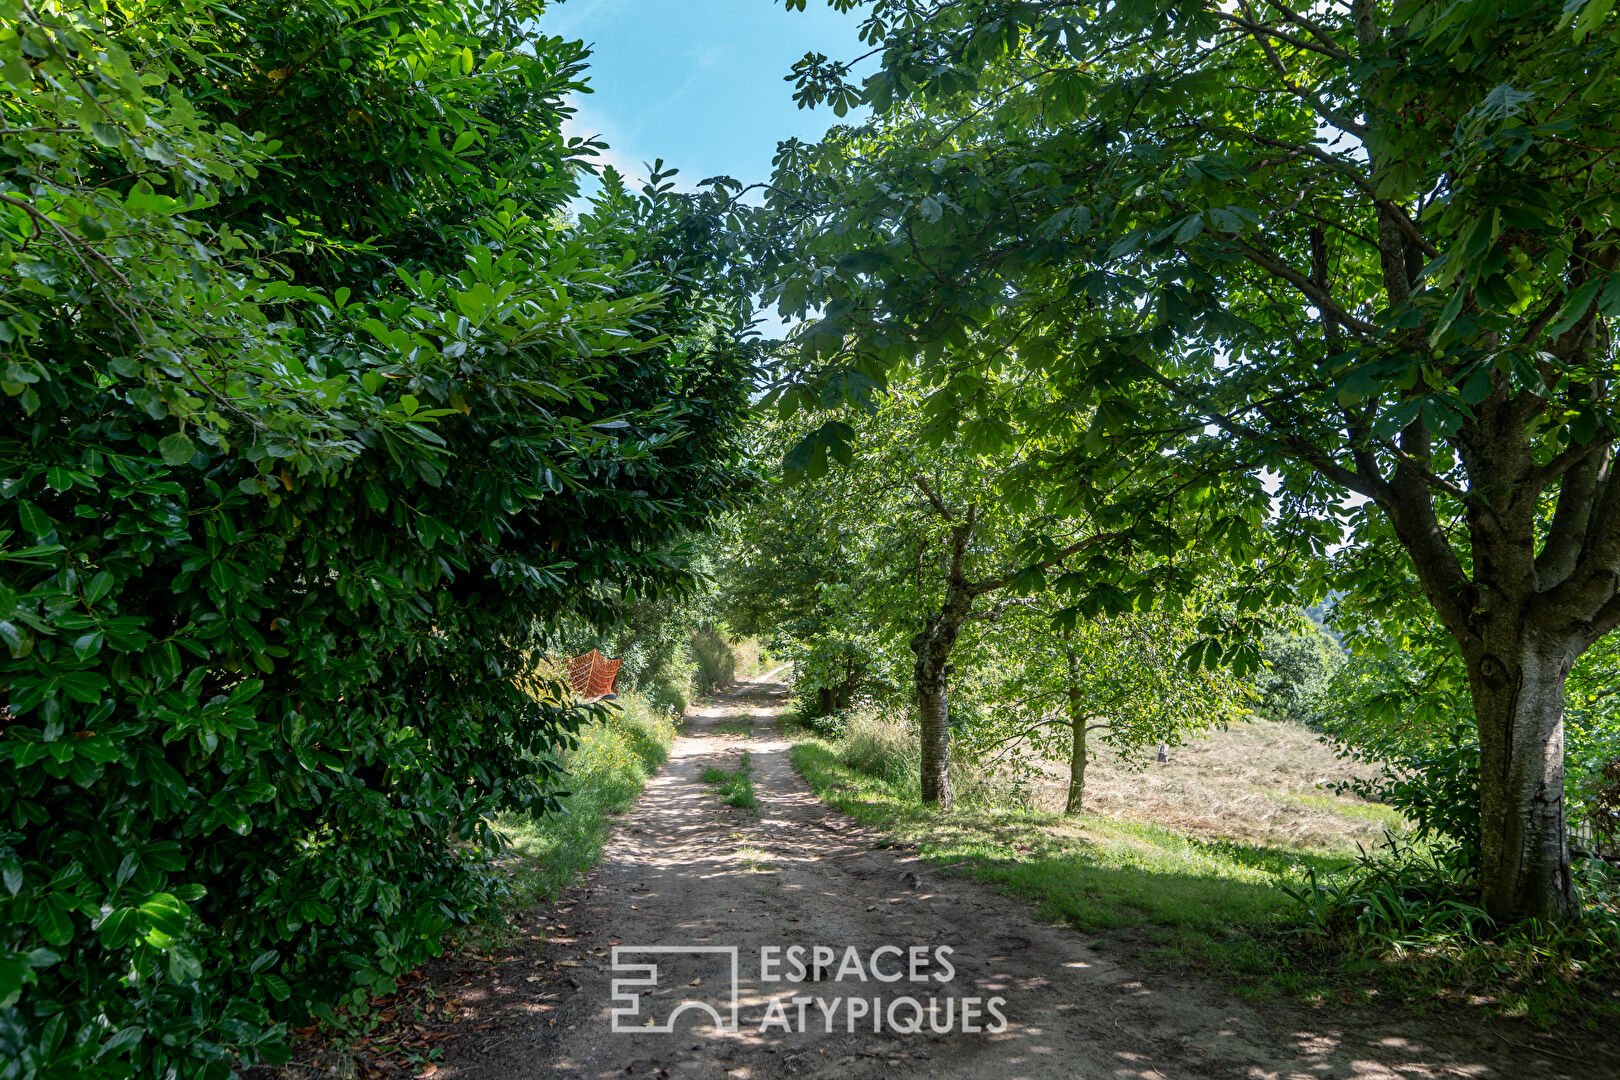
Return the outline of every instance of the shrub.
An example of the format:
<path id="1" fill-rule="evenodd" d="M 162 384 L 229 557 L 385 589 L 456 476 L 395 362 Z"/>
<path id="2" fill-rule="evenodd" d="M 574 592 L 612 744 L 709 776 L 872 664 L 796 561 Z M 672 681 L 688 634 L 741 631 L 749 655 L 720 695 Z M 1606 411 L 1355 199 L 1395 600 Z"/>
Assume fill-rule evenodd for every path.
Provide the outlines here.
<path id="1" fill-rule="evenodd" d="M 1321 875 L 1310 865 L 1303 885 L 1282 887 L 1298 906 L 1301 934 L 1335 944 L 1356 958 L 1353 968 L 1377 971 L 1427 996 L 1477 995 L 1488 990 L 1500 1009 L 1523 1013 L 1539 1023 L 1581 1008 L 1582 983 L 1590 975 L 1613 970 L 1620 959 L 1620 875 L 1599 860 L 1575 860 L 1574 869 L 1584 908 L 1582 920 L 1554 924 L 1533 920 L 1504 926 L 1493 921 L 1480 904 L 1476 865 L 1459 846 L 1432 846 L 1392 837 L 1378 851 L 1362 854 L 1353 868 L 1335 875 Z M 1368 960 L 1380 962 L 1380 968 L 1369 968 Z"/>
<path id="2" fill-rule="evenodd" d="M 1386 949 L 1401 951 L 1451 935 L 1478 940 L 1488 929 L 1491 921 L 1482 907 L 1468 901 L 1478 893 L 1473 864 L 1459 847 L 1432 847 L 1390 834 L 1381 850 L 1361 853 L 1354 868 L 1340 876 L 1319 878 L 1314 865 L 1307 868 L 1307 881 L 1299 887 L 1282 887 L 1302 906 L 1309 928 L 1323 934 L 1351 934 Z"/>
<path id="3" fill-rule="evenodd" d="M 643 690 L 642 694 L 650 704 L 674 717 L 683 716 L 688 708 L 689 700 L 686 688 L 673 679 L 667 679 L 655 683 Z"/>
<path id="4" fill-rule="evenodd" d="M 1584 796 L 1579 805 L 1578 823 L 1589 834 L 1593 852 L 1607 858 L 1620 858 L 1620 759 L 1613 759 L 1581 778 Z"/>
<path id="5" fill-rule="evenodd" d="M 736 679 L 737 659 L 725 638 L 711 626 L 705 625 L 692 630 L 690 636 L 690 651 L 696 666 L 693 679 L 694 687 L 699 693 L 711 693 L 732 685 Z"/>
<path id="6" fill-rule="evenodd" d="M 12 214 L 0 252 L 0 644 L 0 1075 L 223 1078 L 241 1066 L 285 1056 L 284 1025 L 376 993 L 437 949 L 445 930 L 492 900 L 493 814 L 553 811 L 559 779 L 550 752 L 606 707 L 581 709 L 527 664 L 564 612 L 591 614 L 592 588 L 656 595 L 688 577 L 669 549 L 738 497 L 737 427 L 746 410 L 747 356 L 694 335 L 726 325 L 719 290 L 684 247 L 687 201 L 631 194 L 611 175 L 592 210 L 560 229 L 575 171 L 557 131 L 584 54 L 519 29 L 530 7 L 405 0 L 396 18 L 353 20 L 352 6 L 315 0 L 290 21 L 279 6 L 250 4 L 219 22 L 208 8 L 131 0 L 103 27 L 89 7 L 31 9 L 0 51 L 10 108 L 3 149 L 33 172 L 3 181 L 53 224 L 52 241 L 20 244 Z M 261 176 L 272 149 L 237 123 L 304 131 Z M 81 128 L 81 84 L 104 88 L 102 119 Z"/>
<path id="7" fill-rule="evenodd" d="M 1445 836 L 1460 844 L 1464 857 L 1479 855 L 1479 748 L 1466 674 L 1452 637 L 1439 628 L 1431 614 L 1402 612 L 1399 619 L 1376 603 L 1359 606 L 1344 596 L 1335 609 L 1334 620 L 1357 650 L 1340 663 L 1321 702 L 1320 726 L 1342 754 L 1381 767 L 1381 775 L 1348 787 L 1362 797 L 1390 804 L 1418 826 L 1421 837 Z M 1620 701 L 1612 692 L 1620 671 L 1620 639 L 1604 637 L 1578 658 L 1565 685 L 1564 803 L 1577 847 L 1584 840 L 1602 849 L 1602 831 L 1610 819 L 1604 809 L 1604 767 L 1620 755 Z M 1396 582 L 1390 591 L 1404 598 L 1414 594 Z"/>
<path id="8" fill-rule="evenodd" d="M 1377 774 L 1337 784 L 1334 790 L 1391 806 L 1413 825 L 1413 841 L 1435 841 L 1455 847 L 1457 857 L 1467 866 L 1476 866 L 1480 855 L 1479 747 L 1472 725 L 1457 724 L 1449 741 L 1439 743 L 1403 742 L 1378 743 L 1372 746 L 1340 746 L 1343 754 L 1384 766 Z"/>
<path id="9" fill-rule="evenodd" d="M 856 630 L 824 628 L 805 640 L 789 636 L 783 640 L 783 656 L 793 664 L 793 687 L 797 713 L 804 718 L 830 717 L 863 701 L 887 702 L 896 698 L 907 682 L 897 677 L 899 663 L 891 651 L 886 651 L 878 635 L 867 629 Z"/>

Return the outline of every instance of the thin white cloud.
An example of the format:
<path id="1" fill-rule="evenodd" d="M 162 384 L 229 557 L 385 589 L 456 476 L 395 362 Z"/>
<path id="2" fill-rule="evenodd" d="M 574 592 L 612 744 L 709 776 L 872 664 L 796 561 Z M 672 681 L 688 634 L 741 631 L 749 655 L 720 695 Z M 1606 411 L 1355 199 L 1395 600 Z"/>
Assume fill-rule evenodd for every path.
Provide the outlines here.
<path id="1" fill-rule="evenodd" d="M 592 161 L 599 165 L 609 165 L 627 177 L 639 183 L 646 181 L 647 171 L 643 162 L 624 149 L 626 142 L 616 134 L 612 124 L 590 110 L 586 105 L 589 99 L 574 98 L 575 114 L 564 122 L 562 131 L 565 138 L 591 138 L 607 146 L 599 148 Z"/>
<path id="2" fill-rule="evenodd" d="M 564 4 L 553 1 L 539 21 L 539 28 L 547 34 L 576 40 L 585 36 L 581 31 L 581 27 L 599 25 L 600 21 L 627 7 L 627 0 L 570 0 Z"/>
<path id="3" fill-rule="evenodd" d="M 657 154 L 639 154 L 633 140 L 623 137 L 612 120 L 590 108 L 590 99 L 577 97 L 572 100 L 577 112 L 563 123 L 562 132 L 565 138 L 593 138 L 606 146 L 598 148 L 596 155 L 589 160 L 598 167 L 610 166 L 623 176 L 628 187 L 637 191 L 649 181 L 649 167 L 657 158 Z M 678 167 L 679 173 L 672 178 L 678 191 L 696 191 L 698 182 L 707 177 L 683 166 L 680 161 L 664 159 L 664 168 Z M 576 210 L 581 210 L 597 189 L 595 182 L 588 179 L 582 183 L 582 196 L 574 201 Z"/>

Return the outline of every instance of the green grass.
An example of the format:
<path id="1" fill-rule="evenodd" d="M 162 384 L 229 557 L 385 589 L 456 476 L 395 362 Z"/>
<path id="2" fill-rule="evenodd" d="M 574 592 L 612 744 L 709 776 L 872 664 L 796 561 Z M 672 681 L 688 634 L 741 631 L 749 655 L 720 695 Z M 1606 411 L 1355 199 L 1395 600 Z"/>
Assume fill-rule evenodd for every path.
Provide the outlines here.
<path id="1" fill-rule="evenodd" d="M 1286 793 L 1278 798 L 1313 808 L 1330 810 L 1343 815 L 1372 821 L 1380 824 L 1393 833 L 1400 833 L 1410 828 L 1410 824 L 1396 809 L 1382 804 L 1335 798 L 1331 796 L 1311 793 Z"/>
<path id="2" fill-rule="evenodd" d="M 860 772 L 861 746 L 826 742 L 800 732 L 791 761 L 822 800 L 937 865 L 986 883 L 1031 904 L 1040 916 L 1123 940 L 1148 962 L 1196 968 L 1244 996 L 1262 1000 L 1285 994 L 1318 1003 L 1395 999 L 1422 1010 L 1440 1007 L 1525 1019 L 1539 1027 L 1612 1025 L 1620 1013 L 1620 977 L 1615 970 L 1614 916 L 1600 917 L 1596 908 L 1583 929 L 1526 932 L 1519 928 L 1481 938 L 1454 932 L 1404 935 L 1398 939 L 1314 927 L 1303 906 L 1285 890 L 1303 891 L 1307 882 L 1348 882 L 1362 872 L 1349 854 L 1197 838 L 1165 827 L 1085 814 L 1072 816 L 962 801 L 948 814 L 919 804 L 915 777 Z M 1408 855 L 1423 856 L 1428 849 L 1417 845 Z M 1308 801 L 1314 796 L 1278 795 Z"/>
<path id="3" fill-rule="evenodd" d="M 567 812 L 539 817 L 504 815 L 494 823 L 512 847 L 512 855 L 503 861 L 512 889 L 511 906 L 520 907 L 554 897 L 598 860 L 613 827 L 613 817 L 629 809 L 649 778 L 665 760 L 676 733 L 676 722 L 637 696 L 628 694 L 620 697 L 621 714 L 583 729 L 578 747 L 565 755 L 570 793 L 563 801 Z"/>
<path id="4" fill-rule="evenodd" d="M 1033 810 L 969 805 L 944 813 L 917 803 L 908 783 L 868 776 L 841 763 L 831 743 L 806 739 L 792 749 L 793 764 L 822 799 L 863 824 L 880 829 L 894 842 L 915 848 L 924 859 L 985 882 L 1032 904 L 1039 915 L 1087 930 L 1131 931 L 1152 954 L 1250 974 L 1249 991 L 1260 996 L 1304 984 L 1282 948 L 1281 930 L 1294 905 L 1277 884 L 1302 881 L 1307 867 L 1326 873 L 1344 867 L 1346 860 L 1308 852 L 1204 841 L 1158 826 L 1087 815 L 1070 816 Z"/>
<path id="5" fill-rule="evenodd" d="M 750 754 L 745 750 L 740 755 L 738 769 L 729 772 L 712 766 L 704 770 L 700 778 L 704 783 L 716 786 L 722 802 L 730 806 L 751 810 L 757 809 L 757 800 L 751 775 Z"/>
<path id="6" fill-rule="evenodd" d="M 746 737 L 751 736 L 753 728 L 753 720 L 749 716 L 725 722 L 717 725 L 712 729 L 715 734 L 728 735 L 740 735 Z"/>

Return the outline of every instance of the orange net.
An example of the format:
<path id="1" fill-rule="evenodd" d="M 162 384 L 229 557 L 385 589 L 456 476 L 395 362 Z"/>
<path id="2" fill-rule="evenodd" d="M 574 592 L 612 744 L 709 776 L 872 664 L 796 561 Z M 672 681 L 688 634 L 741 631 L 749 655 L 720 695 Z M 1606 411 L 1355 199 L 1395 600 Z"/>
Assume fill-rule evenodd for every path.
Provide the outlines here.
<path id="1" fill-rule="evenodd" d="M 568 661 L 567 681 L 576 694 L 587 700 L 597 699 L 613 692 L 614 683 L 622 660 L 606 658 L 594 649 L 588 653 Z"/>

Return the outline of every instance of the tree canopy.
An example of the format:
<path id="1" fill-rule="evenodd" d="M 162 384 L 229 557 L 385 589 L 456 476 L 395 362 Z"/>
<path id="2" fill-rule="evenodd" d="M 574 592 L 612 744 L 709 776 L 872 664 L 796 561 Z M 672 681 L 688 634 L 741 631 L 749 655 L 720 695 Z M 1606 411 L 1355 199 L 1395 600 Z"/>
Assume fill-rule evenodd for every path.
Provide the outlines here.
<path id="1" fill-rule="evenodd" d="M 775 425 L 771 441 L 792 448 L 786 464 L 821 480 L 780 485 L 753 511 L 733 553 L 726 602 L 747 630 L 772 626 L 788 639 L 811 715 L 842 710 L 859 694 L 910 682 L 919 722 L 922 798 L 950 806 L 950 733 L 969 712 L 1009 715 L 1008 707 L 977 694 L 965 705 L 954 697 L 958 673 L 1005 692 L 1023 726 L 1045 726 L 1047 691 L 1088 703 L 1079 736 L 1111 716 L 1111 738 L 1123 745 L 1219 722 L 1234 695 L 1223 676 L 1176 672 L 1187 656 L 1254 639 L 1252 625 L 1271 613 L 1251 605 L 1264 592 L 1224 571 L 1221 560 L 1206 553 L 1159 547 L 1181 522 L 1132 521 L 1133 507 L 1115 504 L 1108 489 L 1068 470 L 1053 450 L 1063 445 L 1052 430 L 1014 429 L 1046 399 L 1047 388 L 1036 380 L 988 376 L 980 389 L 1003 409 L 1010 438 L 987 449 L 969 432 L 941 433 L 935 425 L 936 393 L 909 379 L 863 395 L 845 467 L 831 474 L 801 437 L 807 424 L 794 418 Z M 1127 682 L 1138 691 L 1160 694 L 1159 708 L 1105 707 L 1107 654 L 1135 635 L 1157 635 L 1158 646 L 1132 655 L 1142 668 Z M 1252 560 L 1261 554 L 1261 531 L 1235 527 L 1225 546 Z"/>
<path id="2" fill-rule="evenodd" d="M 1620 622 L 1620 524 L 1611 477 L 1615 348 L 1609 320 L 1620 313 L 1613 124 L 1620 25 L 1609 3 L 1357 1 L 1344 5 L 1030 2 L 878 3 L 865 24 L 879 68 L 855 87 L 848 63 L 810 56 L 799 69 L 804 101 L 866 100 L 877 115 L 812 147 L 786 146 L 771 196 L 783 219 L 774 296 L 787 313 L 812 316 L 778 397 L 807 408 L 856 400 L 897 365 L 919 365 L 935 393 L 937 424 L 996 435 L 996 416 L 978 390 L 987 371 L 1028 370 L 1061 389 L 1043 415 L 1087 427 L 1068 455 L 1085 474 L 1126 477 L 1139 500 L 1163 502 L 1184 483 L 1219 486 L 1223 505 L 1265 505 L 1275 533 L 1312 560 L 1368 529 L 1390 531 L 1466 665 L 1483 758 L 1483 869 L 1488 907 L 1498 916 L 1563 915 L 1576 910 L 1562 828 L 1562 682 L 1574 659 Z M 837 447 L 843 432 L 823 425 L 806 444 Z"/>

